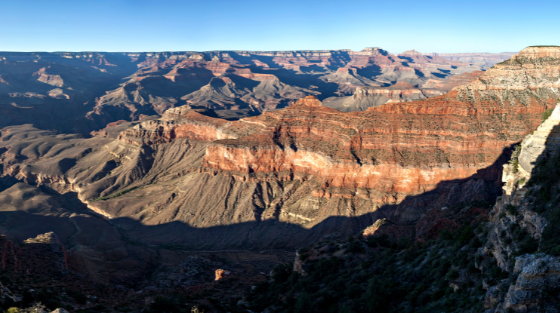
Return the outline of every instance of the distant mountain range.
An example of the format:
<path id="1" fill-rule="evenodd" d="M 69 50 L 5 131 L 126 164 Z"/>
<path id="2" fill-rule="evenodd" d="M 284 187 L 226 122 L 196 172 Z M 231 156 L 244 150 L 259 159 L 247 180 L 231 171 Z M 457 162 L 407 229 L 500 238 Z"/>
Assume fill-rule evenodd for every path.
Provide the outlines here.
<path id="1" fill-rule="evenodd" d="M 367 48 L 359 52 L 347 50 L 260 52 L 236 51 L 133 53 L 81 52 L 26 53 L 22 52 L 0 52 L 0 126 L 31 123 L 40 128 L 86 133 L 103 128 L 106 124 L 120 120 L 131 121 L 140 119 L 144 116 L 160 115 L 167 109 L 186 104 L 214 110 L 218 116 L 230 119 L 253 115 L 284 107 L 305 96 L 313 95 L 324 101 L 325 105 L 344 111 L 362 110 L 388 102 L 401 102 L 424 99 L 443 94 L 458 85 L 470 82 L 494 64 L 510 57 L 514 53 L 488 54 L 475 53 L 449 54 L 422 54 L 413 50 L 396 55 L 379 48 Z"/>

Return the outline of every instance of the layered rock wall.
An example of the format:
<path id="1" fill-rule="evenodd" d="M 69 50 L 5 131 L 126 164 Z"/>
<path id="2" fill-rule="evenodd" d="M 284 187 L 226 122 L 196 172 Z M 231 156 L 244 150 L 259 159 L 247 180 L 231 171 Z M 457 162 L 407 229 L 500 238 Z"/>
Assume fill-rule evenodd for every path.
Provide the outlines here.
<path id="1" fill-rule="evenodd" d="M 176 241 L 202 248 L 207 244 L 214 247 L 233 246 L 292 246 L 311 241 L 334 231 L 351 233 L 381 217 L 392 223 L 413 224 L 430 209 L 443 207 L 458 199 L 489 198 L 499 179 L 511 145 L 520 141 L 540 124 L 542 112 L 556 104 L 559 84 L 559 63 L 553 58 L 534 59 L 532 49 L 520 53 L 516 61 L 508 61 L 488 71 L 471 84 L 456 88 L 447 94 L 421 101 L 387 104 L 360 112 L 345 113 L 326 107 L 313 96 L 306 97 L 286 108 L 235 121 L 227 121 L 190 107 L 176 108 L 166 111 L 161 119 L 143 122 L 124 131 L 112 143 L 103 138 L 104 146 L 73 157 L 75 164 L 58 172 L 68 180 L 72 190 L 95 211 L 111 218 L 128 218 L 141 223 L 127 226 L 134 234 L 151 242 L 163 243 L 173 232 L 152 236 L 166 227 L 178 227 L 184 230 Z M 20 168 L 30 175 L 45 167 L 60 156 L 37 157 L 34 161 L 19 158 L 13 143 L 7 139 L 5 156 L 10 155 L 10 168 Z M 220 233 L 226 227 L 236 236 L 208 236 L 198 243 L 199 232 Z M 272 232 L 266 225 L 278 222 L 286 224 L 274 224 Z M 83 142 L 92 143 L 99 139 L 92 138 Z M 146 225 L 153 226 L 150 230 L 142 229 Z M 425 58 L 414 54 L 410 58 Z"/>

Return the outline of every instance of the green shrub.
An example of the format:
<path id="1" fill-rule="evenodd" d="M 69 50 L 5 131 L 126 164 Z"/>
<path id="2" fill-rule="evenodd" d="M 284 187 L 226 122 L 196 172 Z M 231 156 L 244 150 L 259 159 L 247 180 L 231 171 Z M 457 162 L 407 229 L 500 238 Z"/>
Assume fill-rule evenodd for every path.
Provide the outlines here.
<path id="1" fill-rule="evenodd" d="M 518 159 L 516 158 L 512 160 L 511 164 L 513 168 L 513 171 L 516 172 L 518 171 L 519 163 Z"/>
<path id="2" fill-rule="evenodd" d="M 505 238 L 507 235 L 507 231 L 505 230 L 501 230 L 500 232 L 500 236 L 501 238 Z"/>
<path id="3" fill-rule="evenodd" d="M 401 237 L 397 242 L 396 248 L 400 250 L 407 249 L 412 247 L 414 243 L 414 240 L 410 238 L 406 237 Z"/>
<path id="4" fill-rule="evenodd" d="M 180 312 L 181 310 L 180 306 L 171 299 L 166 297 L 160 296 L 158 296 L 154 298 L 154 302 L 152 303 L 147 311 L 147 312 L 154 313 L 169 313 Z"/>
<path id="5" fill-rule="evenodd" d="M 83 293 L 82 292 L 69 289 L 67 292 L 68 296 L 69 296 L 74 299 L 77 303 L 81 304 L 85 304 L 87 301 L 87 296 Z"/>
<path id="6" fill-rule="evenodd" d="M 101 197 L 99 197 L 93 200 L 94 201 L 101 201 L 116 198 L 133 191 L 139 188 L 140 187 L 133 187 L 116 193 L 112 195 Z"/>
<path id="7" fill-rule="evenodd" d="M 378 243 L 377 238 L 373 237 L 368 237 L 366 241 L 366 244 L 370 247 L 375 248 L 379 246 Z"/>
<path id="8" fill-rule="evenodd" d="M 311 311 L 312 307 L 312 298 L 310 294 L 306 292 L 302 292 L 297 298 L 297 299 L 294 312 L 297 313 L 306 313 Z"/>
<path id="9" fill-rule="evenodd" d="M 288 263 L 290 264 L 283 264 L 276 266 L 273 270 L 272 276 L 274 283 L 279 284 L 286 282 L 290 276 L 293 272 L 293 263 Z"/>
<path id="10" fill-rule="evenodd" d="M 354 313 L 357 311 L 354 311 L 351 307 L 347 305 L 343 305 L 338 312 L 341 313 Z"/>
<path id="11" fill-rule="evenodd" d="M 514 216 L 516 215 L 516 210 L 515 206 L 514 206 L 510 204 L 509 204 L 505 207 L 506 209 L 509 214 L 509 215 Z"/>
<path id="12" fill-rule="evenodd" d="M 554 256 L 560 256 L 560 245 L 558 246 L 556 246 L 551 249 L 550 248 L 549 254 L 553 255 Z"/>
<path id="13" fill-rule="evenodd" d="M 388 236 L 369 237 L 366 241 L 356 239 L 350 242 L 345 238 L 332 245 L 344 245 L 348 253 L 343 257 L 332 257 L 332 254 L 323 253 L 321 257 L 311 260 L 307 259 L 304 265 L 307 275 L 291 274 L 291 265 L 276 269 L 271 280 L 257 285 L 247 296 L 250 310 L 261 312 L 273 305 L 278 312 L 417 312 L 457 312 L 461 305 L 466 308 L 471 304 L 471 300 L 484 295 L 484 291 L 475 288 L 494 271 L 500 277 L 491 277 L 495 280 L 504 275 L 491 266 L 489 259 L 481 260 L 483 256 L 478 256 L 479 261 L 488 272 L 488 276 L 481 275 L 474 265 L 474 254 L 481 243 L 476 234 L 480 237 L 487 229 L 467 219 L 456 231 L 442 230 L 440 239 L 431 240 L 421 244 L 408 240 L 391 241 Z M 457 280 L 463 271 L 469 271 L 464 286 L 456 295 L 449 286 L 449 280 Z M 358 257 L 350 254 L 355 248 L 366 252 Z M 313 249 L 323 249 L 325 244 L 317 244 Z"/>
<path id="14" fill-rule="evenodd" d="M 365 250 L 361 242 L 357 241 L 352 241 L 349 245 L 347 251 L 351 253 L 361 253 L 365 252 Z"/>
<path id="15" fill-rule="evenodd" d="M 542 114 L 542 122 L 546 121 L 551 115 L 554 109 L 552 108 L 545 110 Z"/>
<path id="16" fill-rule="evenodd" d="M 439 233 L 439 238 L 443 240 L 451 240 L 453 237 L 453 235 L 449 229 L 445 228 L 446 229 L 442 229 Z"/>
<path id="17" fill-rule="evenodd" d="M 446 275 L 446 279 L 449 280 L 454 280 L 458 278 L 459 276 L 459 272 L 455 269 L 451 269 Z"/>
<path id="18" fill-rule="evenodd" d="M 468 242 L 472 238 L 473 234 L 474 236 L 472 228 L 471 229 L 470 225 L 462 225 L 457 231 L 458 235 L 457 238 L 457 242 L 461 244 L 464 244 Z"/>

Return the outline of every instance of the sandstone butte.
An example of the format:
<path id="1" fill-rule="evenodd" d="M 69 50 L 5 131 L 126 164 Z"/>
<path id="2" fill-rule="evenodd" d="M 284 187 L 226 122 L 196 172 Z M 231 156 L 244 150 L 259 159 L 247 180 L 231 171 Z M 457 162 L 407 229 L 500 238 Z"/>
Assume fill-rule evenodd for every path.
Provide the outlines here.
<path id="1" fill-rule="evenodd" d="M 73 190 L 93 210 L 118 223 L 124 217 L 140 222 L 142 227 L 128 225 L 129 235 L 149 243 L 162 243 L 171 241 L 196 247 L 292 247 L 311 242 L 330 233 L 350 233 L 370 225 L 379 218 L 386 218 L 388 222 L 403 225 L 415 222 L 429 209 L 458 201 L 487 200 L 493 186 L 499 183 L 502 165 L 507 159 L 507 149 L 540 125 L 542 112 L 557 104 L 560 84 L 560 48 L 530 46 L 511 59 L 496 65 L 470 84 L 458 87 L 444 95 L 417 102 L 390 103 L 361 112 L 344 113 L 324 106 L 313 96 L 305 97 L 287 108 L 232 122 L 207 116 L 187 106 L 166 110 L 161 119 L 143 122 L 120 133 L 117 139 L 106 142 L 104 147 L 81 155 L 75 165 L 54 177 L 36 172 L 40 161 L 32 167 L 19 167 L 14 164 L 6 164 L 5 172 L 21 180 L 58 186 L 56 190 Z M 163 232 L 154 226 L 177 224 L 188 225 L 182 233 Z"/>

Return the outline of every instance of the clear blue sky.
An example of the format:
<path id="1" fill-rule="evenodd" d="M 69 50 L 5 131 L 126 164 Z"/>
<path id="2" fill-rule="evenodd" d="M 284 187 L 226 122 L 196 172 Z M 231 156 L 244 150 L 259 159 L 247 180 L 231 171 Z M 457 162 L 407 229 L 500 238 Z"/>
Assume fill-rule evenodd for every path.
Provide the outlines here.
<path id="1" fill-rule="evenodd" d="M 405 0 L 398 1 L 326 0 L 283 0 L 279 1 L 221 0 L 172 1 L 168 0 L 0 0 L 0 51 L 166 51 L 259 50 L 347 49 L 360 50 L 365 47 L 381 47 L 393 53 L 414 49 L 423 52 L 489 52 L 518 51 L 527 46 L 542 44 L 560 45 L 560 1 L 505 1 L 499 0 L 447 1 Z"/>

